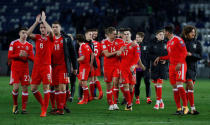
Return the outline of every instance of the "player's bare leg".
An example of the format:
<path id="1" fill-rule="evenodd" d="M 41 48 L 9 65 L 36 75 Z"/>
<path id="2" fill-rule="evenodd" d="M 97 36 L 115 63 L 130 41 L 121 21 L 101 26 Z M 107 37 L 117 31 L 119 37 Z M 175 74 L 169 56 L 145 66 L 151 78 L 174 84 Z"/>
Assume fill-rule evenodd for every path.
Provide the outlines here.
<path id="1" fill-rule="evenodd" d="M 16 114 L 18 113 L 18 96 L 19 84 L 14 83 L 16 84 L 14 84 L 13 82 L 13 89 L 12 93 L 13 99 L 13 113 Z"/>
<path id="2" fill-rule="evenodd" d="M 194 103 L 194 86 L 193 81 L 188 81 L 186 87 L 188 99 L 190 103 L 191 109 L 191 114 L 196 115 L 200 114 L 199 113 L 196 109 Z"/>
<path id="3" fill-rule="evenodd" d="M 28 85 L 23 85 L 22 88 L 22 109 L 21 114 L 27 114 L 26 105 L 27 107 L 28 97 Z"/>
<path id="4" fill-rule="evenodd" d="M 115 110 L 119 110 L 119 107 L 117 106 L 119 94 L 119 77 L 113 77 L 113 81 L 114 87 L 113 88 L 114 102 L 114 108 Z"/>

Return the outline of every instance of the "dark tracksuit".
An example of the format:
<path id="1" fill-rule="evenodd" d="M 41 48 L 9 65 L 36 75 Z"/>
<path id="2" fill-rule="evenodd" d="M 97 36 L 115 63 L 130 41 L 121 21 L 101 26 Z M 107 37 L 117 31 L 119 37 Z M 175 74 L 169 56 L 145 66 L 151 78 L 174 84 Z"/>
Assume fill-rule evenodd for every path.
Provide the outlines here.
<path id="1" fill-rule="evenodd" d="M 135 96 L 139 96 L 140 94 L 140 88 L 142 76 L 144 78 L 144 82 L 146 87 L 146 97 L 150 97 L 151 95 L 150 80 L 150 70 L 149 72 L 150 66 L 149 50 L 149 43 L 147 42 L 142 41 L 144 42 L 140 43 L 140 48 L 141 52 L 140 57 L 143 64 L 146 68 L 146 70 L 144 71 L 140 70 L 142 69 L 137 69 L 136 72 L 136 79 L 135 92 Z"/>
<path id="2" fill-rule="evenodd" d="M 200 43 L 201 42 L 199 42 L 196 40 L 183 39 L 186 45 L 187 51 L 191 53 L 192 55 L 193 56 L 188 56 L 186 57 L 187 67 L 186 79 L 188 80 L 191 79 L 194 81 L 196 80 L 197 70 L 197 61 L 202 59 L 202 47 Z"/>
<path id="3" fill-rule="evenodd" d="M 165 64 L 162 64 L 161 60 L 158 64 L 156 65 L 158 66 L 154 66 L 153 64 L 156 58 L 162 56 L 166 56 L 168 54 L 167 51 L 167 42 L 163 40 L 164 41 L 158 41 L 157 38 L 153 38 L 155 39 L 151 40 L 150 45 L 149 54 L 151 62 L 151 79 L 155 80 L 160 79 L 167 79 L 168 69 L 168 62 L 167 60 Z"/>

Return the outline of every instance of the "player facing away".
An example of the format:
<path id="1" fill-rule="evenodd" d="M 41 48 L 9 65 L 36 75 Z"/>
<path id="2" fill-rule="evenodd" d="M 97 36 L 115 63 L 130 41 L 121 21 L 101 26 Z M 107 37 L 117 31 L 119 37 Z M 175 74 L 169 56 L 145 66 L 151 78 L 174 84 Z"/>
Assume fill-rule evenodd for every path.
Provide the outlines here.
<path id="1" fill-rule="evenodd" d="M 56 21 L 52 23 L 52 29 L 55 36 L 54 41 L 54 45 L 52 53 L 52 85 L 56 86 L 55 87 L 55 97 L 57 108 L 57 110 L 54 110 L 50 113 L 55 114 L 64 115 L 64 108 L 68 113 L 70 112 L 65 105 L 66 105 L 66 84 L 70 83 L 69 82 L 69 73 L 72 73 L 68 71 L 67 70 L 67 65 L 71 65 L 71 62 L 73 62 L 72 64 L 74 67 L 74 73 L 76 74 L 77 71 L 76 54 L 75 50 L 71 42 L 67 44 L 67 43 L 66 39 L 62 36 L 61 35 L 61 26 L 59 22 L 57 21 Z M 68 49 L 67 46 L 67 45 L 70 45 Z M 70 53 L 68 57 L 67 54 L 67 53 Z"/>
<path id="2" fill-rule="evenodd" d="M 81 86 L 82 86 L 83 92 L 83 96 L 82 100 L 79 101 L 78 104 L 86 104 L 88 103 L 89 93 L 87 84 L 88 78 L 90 71 L 90 70 L 93 66 L 93 63 L 94 55 L 90 47 L 87 42 L 86 44 L 85 41 L 84 43 L 85 39 L 84 35 L 80 34 L 79 33 L 76 37 L 77 41 L 80 46 L 79 51 L 79 58 L 77 60 L 79 63 L 79 68 L 78 81 Z"/>
<path id="3" fill-rule="evenodd" d="M 29 28 L 28 33 L 29 37 L 35 41 L 36 48 L 36 51 L 34 63 L 32 74 L 31 89 L 34 95 L 37 100 L 41 105 L 41 112 L 40 117 L 46 117 L 46 114 L 49 102 L 50 95 L 49 90 L 49 85 L 50 85 L 52 80 L 51 77 L 51 53 L 53 45 L 53 32 L 51 28 L 47 22 L 46 21 L 46 17 L 44 12 L 42 12 L 42 14 L 37 16 L 36 19 L 35 23 Z M 42 96 L 41 94 L 38 90 L 38 88 L 41 82 L 43 83 L 44 96 L 44 100 L 43 101 Z M 41 34 L 34 34 L 32 33 L 35 28 L 36 27 L 40 23 L 40 29 Z M 40 22 L 40 18 L 41 20 L 41 24 Z"/>
<path id="4" fill-rule="evenodd" d="M 149 42 L 145 42 L 144 39 L 144 33 L 142 32 L 137 32 L 136 36 L 136 40 L 135 41 L 139 44 L 141 52 L 140 54 L 141 60 L 143 64 L 146 68 L 146 70 L 145 71 L 140 68 L 137 68 L 136 71 L 136 81 L 135 90 L 136 104 L 140 104 L 140 90 L 142 76 L 144 78 L 145 88 L 146 90 L 147 104 L 151 104 L 152 102 L 152 100 L 150 98 L 151 94 L 150 79 L 150 66 L 149 49 Z"/>
<path id="5" fill-rule="evenodd" d="M 30 84 L 29 68 L 28 64 L 28 60 L 34 61 L 33 49 L 33 45 L 26 41 L 28 35 L 27 34 L 27 30 L 29 29 L 22 27 L 24 28 L 20 28 L 19 33 L 20 38 L 16 40 L 12 41 L 9 47 L 8 55 L 8 59 L 11 60 L 12 65 L 11 66 L 10 86 L 11 84 L 13 87 L 12 95 L 13 97 L 13 113 L 16 114 L 18 113 L 18 97 L 19 83 L 21 83 L 22 89 L 22 109 L 21 113 L 23 114 L 27 114 L 26 108 L 28 99 L 28 87 Z"/>
<path id="6" fill-rule="evenodd" d="M 167 49 L 168 55 L 166 56 L 157 57 L 154 62 L 154 65 L 157 65 L 160 60 L 169 60 L 170 63 L 169 68 L 169 79 L 171 84 L 173 88 L 174 95 L 174 99 L 177 107 L 177 110 L 175 114 L 179 115 L 186 114 L 184 115 L 188 114 L 189 110 L 187 105 L 187 101 L 185 89 L 184 90 L 183 84 L 186 80 L 186 75 L 187 67 L 186 62 L 187 50 L 184 41 L 179 37 L 174 35 L 173 33 L 174 27 L 169 25 L 164 28 L 164 32 L 165 36 L 170 40 L 167 43 Z M 181 97 L 183 105 L 183 110 L 182 110 L 180 101 L 180 97 Z"/>
<path id="7" fill-rule="evenodd" d="M 97 87 L 99 91 L 99 95 L 98 98 L 95 99 L 102 99 L 103 95 L 103 93 L 101 85 L 99 79 L 98 81 L 98 76 L 101 76 L 100 60 L 101 52 L 101 43 L 97 41 L 98 31 L 97 29 L 93 29 L 91 30 L 92 34 L 92 43 L 94 46 L 94 53 L 97 66 L 98 67 L 93 67 L 93 69 L 91 69 L 91 74 L 90 89 L 90 93 L 93 98 L 95 95 L 95 90 Z"/>
<path id="8" fill-rule="evenodd" d="M 182 37 L 185 42 L 186 46 L 188 52 L 186 60 L 187 64 L 186 82 L 186 91 L 187 97 L 190 103 L 191 109 L 191 114 L 196 115 L 200 113 L 196 110 L 194 103 L 194 84 L 196 79 L 197 71 L 196 72 L 197 66 L 197 61 L 201 59 L 202 59 L 202 46 L 199 41 L 196 40 L 196 28 L 194 26 L 188 25 L 184 27 L 182 33 Z"/>
<path id="9" fill-rule="evenodd" d="M 156 58 L 160 56 L 166 56 L 167 54 L 167 43 L 164 39 L 164 31 L 162 30 L 158 30 L 156 33 L 155 38 L 150 41 L 150 48 L 149 52 L 151 63 L 151 78 L 153 83 L 154 83 L 156 95 L 156 103 L 154 107 L 154 109 L 164 109 L 164 104 L 162 98 L 162 89 L 163 79 L 165 79 L 167 78 L 168 68 L 168 62 L 165 60 L 160 61 L 157 65 L 154 66 L 153 63 Z"/>
<path id="10" fill-rule="evenodd" d="M 120 51 L 121 46 L 124 44 L 124 41 L 115 37 L 117 37 L 116 29 L 113 27 L 109 27 L 104 31 L 106 31 L 107 39 L 102 41 L 102 52 L 104 56 L 104 81 L 106 82 L 107 88 L 107 101 L 109 105 L 109 110 L 117 110 L 120 108 L 117 106 L 117 102 L 119 90 L 119 78 L 120 74 L 119 69 L 120 60 L 119 56 L 116 56 L 117 52 Z M 114 101 L 113 102 L 112 95 L 112 80 L 114 85 L 113 93 L 114 97 Z"/>
<path id="11" fill-rule="evenodd" d="M 117 55 L 121 57 L 120 69 L 121 77 L 120 75 L 122 81 L 123 87 L 124 89 L 123 94 L 126 100 L 127 104 L 125 107 L 125 110 L 132 110 L 132 102 L 134 93 L 133 91 L 135 83 L 136 85 L 135 69 L 139 60 L 140 49 L 138 44 L 133 45 L 133 41 L 131 39 L 131 34 L 130 30 L 125 30 L 127 31 L 124 31 L 125 40 L 125 44 L 124 44 L 122 52 L 117 53 Z"/>

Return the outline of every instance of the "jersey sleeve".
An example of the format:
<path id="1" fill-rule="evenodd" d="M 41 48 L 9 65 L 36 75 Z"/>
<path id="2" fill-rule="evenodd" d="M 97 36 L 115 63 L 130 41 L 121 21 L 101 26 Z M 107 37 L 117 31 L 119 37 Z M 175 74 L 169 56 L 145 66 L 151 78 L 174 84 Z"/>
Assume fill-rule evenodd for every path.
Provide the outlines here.
<path id="1" fill-rule="evenodd" d="M 132 66 L 133 65 L 136 65 L 138 62 L 140 58 L 140 47 L 138 45 L 134 47 L 134 51 L 133 58 L 131 61 Z"/>
<path id="2" fill-rule="evenodd" d="M 160 60 L 169 60 L 169 55 L 165 55 L 167 56 L 162 56 L 161 55 Z"/>
<path id="3" fill-rule="evenodd" d="M 15 53 L 15 52 L 14 50 L 15 46 L 14 42 L 12 42 L 9 47 L 8 55 L 8 59 L 15 59 L 19 58 L 19 53 Z"/>
<path id="4" fill-rule="evenodd" d="M 182 62 L 185 61 L 187 55 L 187 51 L 186 46 L 183 40 L 180 40 L 176 42 L 176 46 L 178 49 L 177 48 L 178 52 L 178 53 L 182 53 L 178 55 L 180 55 L 178 59 L 179 64 L 180 63 L 184 63 Z"/>
<path id="5" fill-rule="evenodd" d="M 101 49 L 102 51 L 107 50 L 108 50 L 108 48 L 104 40 L 103 42 L 102 40 L 101 45 Z"/>

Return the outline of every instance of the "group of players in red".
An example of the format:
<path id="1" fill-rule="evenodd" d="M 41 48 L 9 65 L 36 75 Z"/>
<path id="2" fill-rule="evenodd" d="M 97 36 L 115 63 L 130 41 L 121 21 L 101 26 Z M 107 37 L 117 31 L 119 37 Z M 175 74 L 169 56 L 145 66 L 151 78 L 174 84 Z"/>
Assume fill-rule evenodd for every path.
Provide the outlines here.
<path id="1" fill-rule="evenodd" d="M 66 96 L 68 96 L 66 92 L 66 86 L 69 82 L 69 78 L 65 58 L 64 39 L 61 35 L 61 26 L 58 22 L 54 22 L 51 27 L 46 21 L 46 16 L 43 11 L 42 14 L 37 16 L 34 24 L 28 29 L 24 28 L 20 29 L 19 34 L 20 38 L 10 43 L 8 55 L 8 59 L 12 60 L 10 84 L 13 85 L 13 89 L 12 94 L 14 103 L 13 108 L 13 113 L 18 114 L 18 105 L 17 101 L 18 95 L 19 83 L 21 83 L 22 89 L 22 114 L 27 114 L 26 107 L 28 96 L 28 87 L 31 83 L 31 89 L 35 97 L 41 106 L 41 117 L 45 117 L 47 113 L 48 105 L 51 97 L 52 107 L 51 114 L 64 114 L 64 110 L 66 103 Z M 119 110 L 118 104 L 119 88 L 120 88 L 127 103 L 124 110 L 132 110 L 132 105 L 134 93 L 134 87 L 136 80 L 135 69 L 140 68 L 145 71 L 146 67 L 142 63 L 140 57 L 140 47 L 136 42 L 131 40 L 131 34 L 130 30 L 124 30 L 121 38 L 118 38 L 117 31 L 114 27 L 108 27 L 105 31 L 105 39 L 100 42 L 93 40 L 97 35 L 98 30 L 87 30 L 84 35 L 77 33 L 76 40 L 79 45 L 78 57 L 77 60 L 79 64 L 78 80 L 84 94 L 78 104 L 85 104 L 94 99 L 94 95 L 95 87 L 97 87 L 99 91 L 98 99 L 102 99 L 103 95 L 102 89 L 99 81 L 97 77 L 101 75 L 100 62 L 99 56 L 104 56 L 104 80 L 107 86 L 106 93 L 109 106 L 108 110 Z M 187 68 L 185 59 L 188 54 L 184 41 L 180 37 L 173 35 L 173 28 L 169 26 L 166 26 L 163 31 L 165 35 L 169 40 L 167 43 L 168 56 L 158 57 L 154 60 L 154 65 L 157 65 L 160 60 L 170 60 L 169 72 L 169 76 L 172 87 L 173 85 L 174 98 L 177 108 L 177 114 L 188 114 L 189 110 L 187 104 L 188 101 L 183 84 L 186 80 L 186 74 Z M 30 43 L 26 41 L 27 37 L 28 36 L 36 42 L 36 53 L 34 58 L 33 47 Z M 34 61 L 33 72 L 32 70 L 31 81 L 29 74 L 28 60 Z M 32 33 L 35 28 L 40 23 L 40 35 Z M 44 99 L 38 89 L 41 82 L 43 83 Z M 77 69 L 75 63 L 71 71 L 76 75 L 77 73 Z M 191 110 L 196 111 L 194 105 L 194 99 L 193 95 L 188 98 L 193 98 L 193 105 Z M 50 92 L 50 86 L 54 86 L 55 90 L 55 93 Z M 162 97 L 162 87 L 161 86 L 161 94 L 160 91 L 156 98 Z M 183 110 L 180 103 L 180 102 L 180 96 L 183 103 Z M 88 88 L 88 78 L 90 81 L 89 87 L 90 91 L 90 95 Z M 55 106 L 54 102 L 56 102 L 57 108 Z"/>

